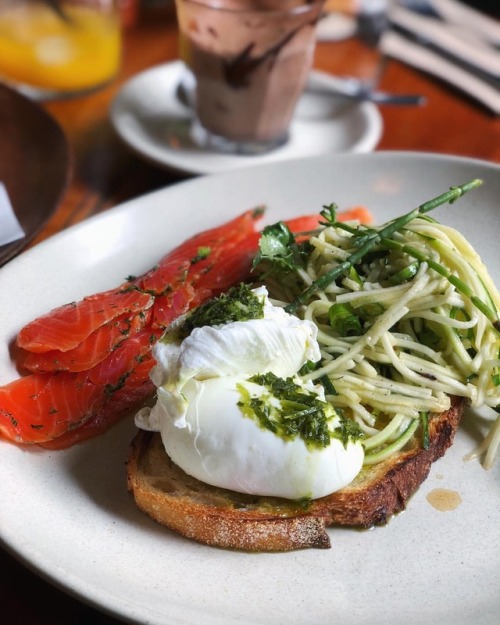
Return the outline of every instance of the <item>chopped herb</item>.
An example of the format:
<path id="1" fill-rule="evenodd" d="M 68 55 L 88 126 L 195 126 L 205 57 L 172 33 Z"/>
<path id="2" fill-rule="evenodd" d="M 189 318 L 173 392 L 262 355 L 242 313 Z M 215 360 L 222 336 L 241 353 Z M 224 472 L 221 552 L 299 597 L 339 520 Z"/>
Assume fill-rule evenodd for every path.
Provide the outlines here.
<path id="1" fill-rule="evenodd" d="M 328 426 L 328 421 L 334 414 L 333 408 L 328 404 L 320 400 L 316 393 L 305 390 L 291 378 L 282 379 L 270 372 L 253 376 L 248 380 L 265 388 L 266 392 L 257 397 L 252 397 L 243 384 L 238 386 L 243 399 L 238 404 L 245 416 L 256 419 L 262 427 L 271 431 L 287 441 L 300 437 L 309 445 L 325 447 L 330 443 L 330 434 Z M 271 397 L 278 399 L 279 403 L 269 401 Z"/>
<path id="2" fill-rule="evenodd" d="M 341 304 L 335 303 L 330 307 L 328 313 L 330 326 L 334 332 L 343 337 L 348 336 L 358 336 L 362 334 L 362 328 L 360 320 L 354 313 L 352 307 L 347 304 Z"/>
<path id="3" fill-rule="evenodd" d="M 232 287 L 229 291 L 198 307 L 188 316 L 182 327 L 182 332 L 187 335 L 196 327 L 223 325 L 231 322 L 240 321 L 246 321 L 252 319 L 261 319 L 264 315 L 264 303 L 262 298 L 260 298 L 253 293 L 249 285 L 242 283 L 238 286 Z"/>
<path id="4" fill-rule="evenodd" d="M 389 283 L 392 285 L 396 285 L 401 284 L 410 280 L 417 274 L 420 263 L 415 262 L 410 264 L 406 267 L 395 273 L 389 278 Z"/>
<path id="5" fill-rule="evenodd" d="M 305 375 L 312 372 L 316 370 L 317 366 L 318 363 L 316 363 L 311 360 L 307 360 L 303 365 L 299 371 L 299 375 Z"/>
<path id="6" fill-rule="evenodd" d="M 121 389 L 125 384 L 125 383 L 131 372 L 125 372 L 127 373 L 123 374 L 115 385 L 111 384 L 106 384 L 104 390 L 104 391 L 107 396 L 111 396 L 117 391 Z"/>
<path id="7" fill-rule="evenodd" d="M 269 430 L 285 440 L 293 440 L 298 437 L 302 438 L 308 447 L 328 447 L 332 436 L 341 440 L 345 446 L 350 439 L 358 440 L 361 436 L 359 428 L 354 422 L 344 418 L 337 414 L 329 403 L 321 400 L 319 396 L 314 391 L 306 389 L 300 385 L 292 378 L 283 379 L 270 372 L 252 376 L 248 381 L 263 387 L 263 392 L 257 396 L 252 396 L 244 384 L 237 385 L 242 399 L 238 404 L 243 414 L 248 417 L 256 420 L 262 428 Z M 340 426 L 332 428 L 330 422 L 335 416 L 340 416 Z"/>
<path id="8" fill-rule="evenodd" d="M 359 426 L 356 422 L 351 419 L 346 418 L 342 416 L 340 421 L 340 425 L 335 429 L 335 433 L 342 443 L 345 448 L 350 440 L 355 441 L 365 437 L 361 430 Z"/>
<path id="9" fill-rule="evenodd" d="M 197 251 L 197 254 L 190 260 L 191 264 L 194 264 L 200 261 L 205 259 L 209 256 L 211 252 L 211 248 L 207 246 L 200 246 Z"/>
<path id="10" fill-rule="evenodd" d="M 324 388 L 326 396 L 327 395 L 332 395 L 337 396 L 338 394 L 332 382 L 329 377 L 325 374 L 319 378 L 319 382 L 321 383 Z"/>
<path id="11" fill-rule="evenodd" d="M 381 315 L 385 310 L 384 306 L 378 302 L 374 302 L 372 303 L 364 304 L 356 308 L 356 313 L 365 318 L 372 318 Z"/>
<path id="12" fill-rule="evenodd" d="M 311 504 L 311 499 L 306 497 L 304 498 L 299 499 L 301 500 L 297 500 L 297 505 L 299 505 L 301 509 L 305 510 L 306 511 L 310 508 Z"/>
<path id="13" fill-rule="evenodd" d="M 352 266 L 349 271 L 348 278 L 356 283 L 360 286 L 363 286 L 363 282 L 357 270 L 354 266 Z"/>
<path id="14" fill-rule="evenodd" d="M 417 338 L 420 343 L 433 349 L 439 349 L 442 339 L 439 335 L 426 325 L 422 329 L 422 330 L 416 333 Z"/>

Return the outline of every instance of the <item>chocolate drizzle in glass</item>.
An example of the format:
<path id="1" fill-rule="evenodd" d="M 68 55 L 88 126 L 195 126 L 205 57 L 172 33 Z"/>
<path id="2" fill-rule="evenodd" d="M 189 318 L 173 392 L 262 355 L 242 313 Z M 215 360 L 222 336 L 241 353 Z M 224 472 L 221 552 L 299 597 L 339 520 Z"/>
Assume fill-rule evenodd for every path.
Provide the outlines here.
<path id="1" fill-rule="evenodd" d="M 279 53 L 299 31 L 306 27 L 315 27 L 320 17 L 315 17 L 313 20 L 303 23 L 295 29 L 286 34 L 283 38 L 262 54 L 252 57 L 252 52 L 256 44 L 252 42 L 245 47 L 237 56 L 230 60 L 224 61 L 224 73 L 225 79 L 228 85 L 235 89 L 241 89 L 249 86 L 249 76 L 262 64 L 267 60 L 276 58 Z"/>

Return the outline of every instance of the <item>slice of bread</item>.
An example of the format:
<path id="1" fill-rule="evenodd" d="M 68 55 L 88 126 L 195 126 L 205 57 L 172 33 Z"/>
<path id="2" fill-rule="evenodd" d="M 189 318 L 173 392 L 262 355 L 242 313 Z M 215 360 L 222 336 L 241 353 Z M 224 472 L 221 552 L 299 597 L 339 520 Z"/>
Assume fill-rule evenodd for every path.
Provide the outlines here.
<path id="1" fill-rule="evenodd" d="M 454 397 L 450 410 L 429 419 L 429 449 L 423 449 L 419 438 L 414 438 L 407 447 L 379 464 L 366 467 L 349 486 L 326 497 L 305 503 L 276 498 L 245 495 L 205 484 L 191 477 L 174 464 L 166 454 L 159 434 L 139 431 L 132 442 L 127 465 L 128 487 L 140 509 L 158 522 L 187 537 L 212 546 L 249 551 L 284 551 L 307 547 L 330 548 L 330 539 L 325 528 L 330 525 L 356 526 L 365 528 L 386 523 L 390 516 L 404 509 L 409 498 L 426 478 L 433 462 L 444 454 L 452 443 L 466 402 Z"/>

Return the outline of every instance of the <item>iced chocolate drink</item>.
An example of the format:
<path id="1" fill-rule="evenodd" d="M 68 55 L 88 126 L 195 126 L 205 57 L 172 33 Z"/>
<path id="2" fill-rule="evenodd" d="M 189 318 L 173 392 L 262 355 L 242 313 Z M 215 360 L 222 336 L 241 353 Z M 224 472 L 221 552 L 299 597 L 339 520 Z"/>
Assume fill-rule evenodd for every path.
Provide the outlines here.
<path id="1" fill-rule="evenodd" d="M 304 87 L 312 62 L 315 43 L 315 27 L 321 15 L 323 1 L 306 2 L 295 0 L 176 0 L 181 39 L 181 56 L 196 78 L 195 105 L 199 136 L 222 149 L 246 153 L 265 151 L 285 142 L 296 103 Z"/>

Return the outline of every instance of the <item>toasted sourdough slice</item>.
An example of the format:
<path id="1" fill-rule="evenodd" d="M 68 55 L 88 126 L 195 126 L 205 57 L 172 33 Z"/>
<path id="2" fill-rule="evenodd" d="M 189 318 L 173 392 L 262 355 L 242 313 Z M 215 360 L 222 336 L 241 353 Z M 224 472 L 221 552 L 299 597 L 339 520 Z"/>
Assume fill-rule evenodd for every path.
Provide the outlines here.
<path id="1" fill-rule="evenodd" d="M 207 485 L 188 475 L 173 463 L 166 454 L 159 434 L 139 431 L 133 439 L 127 464 L 128 488 L 140 509 L 158 522 L 187 537 L 212 546 L 249 551 L 284 551 L 306 547 L 330 548 L 330 540 L 325 528 L 330 525 L 356 526 L 365 528 L 386 523 L 390 516 L 404 509 L 409 498 L 426 478 L 433 462 L 444 454 L 453 441 L 465 404 L 461 399 L 453 398 L 450 410 L 429 419 L 429 447 L 424 451 L 418 438 L 414 438 L 407 447 L 379 464 L 364 468 L 350 485 L 331 495 L 305 503 L 276 498 L 251 496 Z"/>

